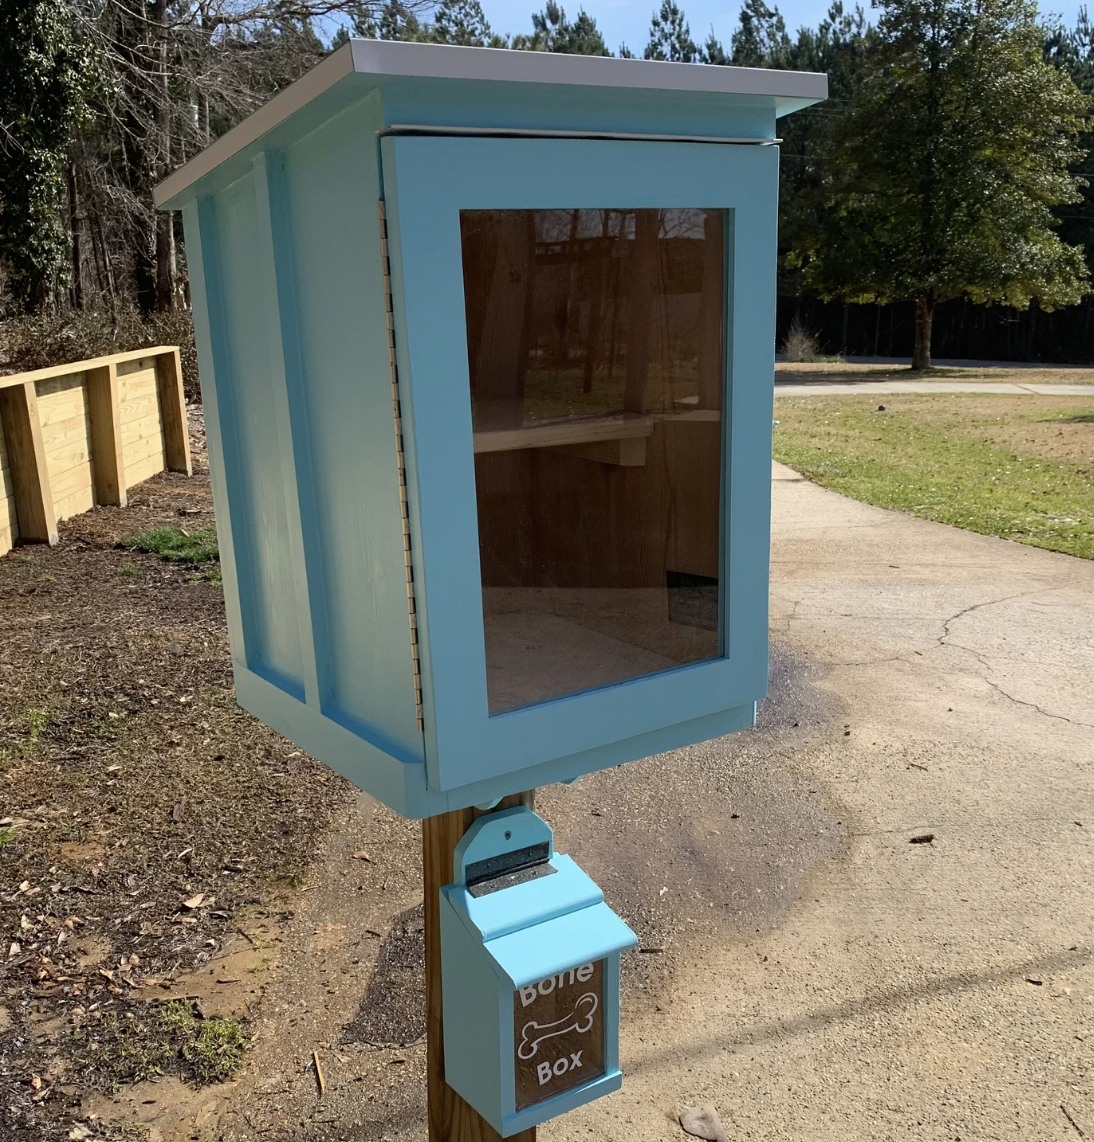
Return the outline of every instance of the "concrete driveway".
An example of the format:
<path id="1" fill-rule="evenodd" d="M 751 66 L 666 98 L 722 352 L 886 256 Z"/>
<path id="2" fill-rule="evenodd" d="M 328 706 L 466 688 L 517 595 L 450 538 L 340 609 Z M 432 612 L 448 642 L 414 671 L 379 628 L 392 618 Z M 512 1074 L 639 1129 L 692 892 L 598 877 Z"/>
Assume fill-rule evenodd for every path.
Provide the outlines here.
<path id="1" fill-rule="evenodd" d="M 1076 1142 L 1094 1131 L 1094 564 L 854 503 L 775 466 L 772 688 L 757 729 L 595 774 L 572 786 L 543 789 L 536 803 L 555 828 L 558 847 L 581 862 L 640 936 L 641 948 L 624 959 L 621 1092 L 541 1127 L 540 1142 L 684 1142 L 676 1116 L 681 1107 L 713 1101 L 733 1142 Z M 361 794 L 323 840 L 285 928 L 243 947 L 266 982 L 254 1020 L 255 1046 L 240 1082 L 193 1092 L 173 1080 L 128 1088 L 96 1109 L 114 1119 L 145 1122 L 160 1142 L 420 1142 L 425 1136 L 420 830 Z M 312 1050 L 322 1052 L 326 1090 L 317 1089 Z"/>
<path id="2" fill-rule="evenodd" d="M 542 1139 L 681 1139 L 674 1117 L 680 1106 L 711 1100 L 719 1110 L 730 1139 L 824 1142 L 1062 1140 L 1094 1135 L 1094 564 L 858 504 L 775 466 L 772 635 L 814 669 L 816 686 L 834 705 L 791 750 L 777 725 L 765 738 L 771 771 L 792 774 L 846 831 L 843 852 L 801 865 L 793 900 L 772 925 L 682 941 L 678 970 L 656 1003 L 631 999 L 623 1027 L 625 1086 L 619 1094 L 540 1129 Z"/>

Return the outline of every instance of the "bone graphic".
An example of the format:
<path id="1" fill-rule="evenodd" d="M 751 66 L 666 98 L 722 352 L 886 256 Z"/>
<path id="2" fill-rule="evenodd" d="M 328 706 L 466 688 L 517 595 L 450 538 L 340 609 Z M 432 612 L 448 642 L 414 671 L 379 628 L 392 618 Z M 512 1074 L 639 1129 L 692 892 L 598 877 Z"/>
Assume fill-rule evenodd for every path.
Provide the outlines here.
<path id="1" fill-rule="evenodd" d="M 598 997 L 592 993 L 585 993 L 576 1000 L 572 1013 L 552 1023 L 542 1025 L 532 1020 L 525 1024 L 522 1030 L 522 1040 L 517 1053 L 522 1060 L 529 1060 L 535 1057 L 540 1043 L 550 1038 L 562 1035 L 572 1030 L 578 1033 L 587 1033 L 592 1027 L 594 1014 L 598 1005 Z"/>

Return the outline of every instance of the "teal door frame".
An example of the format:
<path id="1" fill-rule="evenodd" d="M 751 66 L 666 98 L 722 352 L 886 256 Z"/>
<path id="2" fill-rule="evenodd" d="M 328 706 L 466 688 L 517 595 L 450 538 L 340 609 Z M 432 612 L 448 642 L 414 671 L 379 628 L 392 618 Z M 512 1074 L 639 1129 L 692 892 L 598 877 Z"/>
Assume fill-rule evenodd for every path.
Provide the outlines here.
<path id="1" fill-rule="evenodd" d="M 588 771 L 597 768 L 595 753 L 624 739 L 739 708 L 763 697 L 766 688 L 770 503 L 770 451 L 773 390 L 778 151 L 774 146 L 576 139 L 511 139 L 418 135 L 388 135 L 381 140 L 383 189 L 387 212 L 397 353 L 406 453 L 413 565 L 420 640 L 428 783 L 437 790 L 452 789 L 569 755 L 589 754 Z M 578 209 L 707 208 L 727 211 L 726 344 L 723 409 L 723 657 L 492 716 L 488 708 L 459 213 L 463 209 Z"/>

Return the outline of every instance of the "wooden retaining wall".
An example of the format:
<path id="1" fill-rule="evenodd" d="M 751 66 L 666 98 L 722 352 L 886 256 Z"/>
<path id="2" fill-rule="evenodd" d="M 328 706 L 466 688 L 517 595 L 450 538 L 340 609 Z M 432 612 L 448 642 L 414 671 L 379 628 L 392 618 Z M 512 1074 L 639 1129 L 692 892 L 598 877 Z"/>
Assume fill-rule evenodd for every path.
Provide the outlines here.
<path id="1" fill-rule="evenodd" d="M 127 489 L 166 468 L 192 474 L 178 347 L 155 347 L 0 378 L 0 556 L 18 540 L 57 543 L 57 522 L 101 504 L 125 506 Z"/>

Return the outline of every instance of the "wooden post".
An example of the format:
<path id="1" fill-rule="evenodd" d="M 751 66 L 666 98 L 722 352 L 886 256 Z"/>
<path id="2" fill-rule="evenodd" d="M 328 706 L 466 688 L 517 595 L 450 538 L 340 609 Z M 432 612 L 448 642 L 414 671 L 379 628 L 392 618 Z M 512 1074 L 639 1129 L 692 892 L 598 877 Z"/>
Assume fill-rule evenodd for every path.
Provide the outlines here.
<path id="1" fill-rule="evenodd" d="M 20 535 L 20 539 L 44 541 L 54 546 L 59 540 L 40 423 L 35 385 L 33 380 L 0 389 L 0 420 L 5 437 Z"/>
<path id="2" fill-rule="evenodd" d="M 163 428 L 166 463 L 168 469 L 192 475 L 192 469 L 188 433 L 188 427 L 179 350 L 176 348 L 168 352 L 158 354 L 155 359 L 158 394 Z"/>
<path id="3" fill-rule="evenodd" d="M 112 363 L 86 372 L 86 383 L 90 426 L 92 470 L 96 502 L 101 505 L 127 506 L 126 486 L 123 461 L 116 364 Z"/>
<path id="4" fill-rule="evenodd" d="M 481 812 L 473 807 L 440 815 L 423 821 L 423 853 L 427 1032 L 428 1142 L 500 1142 L 500 1135 L 444 1081 L 444 1064 L 439 895 L 441 887 L 453 882 L 453 855 L 456 845 Z M 519 804 L 534 809 L 534 790 L 504 798 L 494 809 L 509 808 Z M 536 1142 L 536 1129 L 532 1127 L 511 1137 L 510 1142 Z"/>

